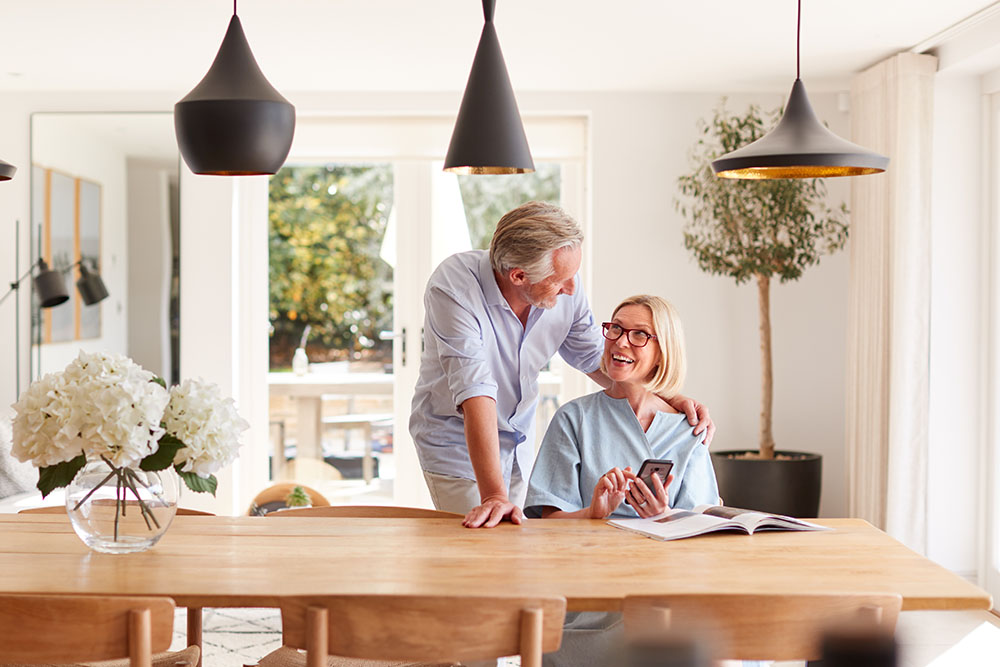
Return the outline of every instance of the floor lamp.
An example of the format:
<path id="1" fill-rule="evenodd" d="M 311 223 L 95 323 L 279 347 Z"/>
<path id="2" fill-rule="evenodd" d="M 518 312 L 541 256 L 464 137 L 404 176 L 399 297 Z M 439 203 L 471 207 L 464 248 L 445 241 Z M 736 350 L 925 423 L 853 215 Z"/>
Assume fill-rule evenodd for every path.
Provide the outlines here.
<path id="1" fill-rule="evenodd" d="M 76 267 L 80 267 L 80 277 L 76 283 L 77 288 L 85 305 L 93 305 L 105 299 L 109 294 L 96 268 L 92 272 L 81 258 L 64 269 L 51 269 L 43 258 L 38 258 L 24 273 L 19 275 L 15 281 L 10 284 L 10 288 L 0 299 L 0 305 L 13 293 L 15 293 L 15 370 L 17 396 L 20 396 L 20 320 L 19 289 L 23 281 L 38 268 L 38 272 L 33 277 L 34 290 L 41 308 L 51 308 L 67 301 L 69 296 L 65 283 L 64 274 Z M 20 221 L 16 223 L 15 258 L 15 274 L 19 274 Z"/>

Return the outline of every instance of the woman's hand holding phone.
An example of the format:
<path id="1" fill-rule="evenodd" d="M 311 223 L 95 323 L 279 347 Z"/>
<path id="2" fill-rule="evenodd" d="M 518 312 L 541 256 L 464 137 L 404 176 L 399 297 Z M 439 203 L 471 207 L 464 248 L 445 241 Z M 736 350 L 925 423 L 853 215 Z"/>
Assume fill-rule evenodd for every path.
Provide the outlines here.
<path id="1" fill-rule="evenodd" d="M 623 470 L 616 467 L 604 474 L 595 486 L 589 508 L 589 517 L 596 519 L 603 519 L 609 516 L 622 502 L 625 498 L 630 479 L 635 477 L 630 466 Z"/>
<path id="2" fill-rule="evenodd" d="M 667 488 L 674 478 L 669 472 L 673 464 L 669 461 L 659 461 L 647 460 L 642 466 L 638 476 L 630 472 L 625 475 L 630 482 L 626 502 L 631 505 L 638 515 L 643 518 L 657 515 L 669 508 Z M 666 473 L 665 480 L 660 476 Z"/>

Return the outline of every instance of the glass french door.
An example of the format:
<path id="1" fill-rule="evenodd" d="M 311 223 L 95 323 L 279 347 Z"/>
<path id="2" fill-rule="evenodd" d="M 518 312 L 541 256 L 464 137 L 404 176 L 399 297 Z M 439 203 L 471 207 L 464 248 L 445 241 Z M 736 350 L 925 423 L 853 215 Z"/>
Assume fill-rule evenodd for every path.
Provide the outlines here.
<path id="1" fill-rule="evenodd" d="M 532 198 L 557 202 L 584 222 L 584 118 L 539 120 L 535 174 L 491 177 L 446 175 L 435 154 L 450 136 L 450 122 L 441 118 L 371 119 L 301 119 L 287 167 L 271 179 L 270 242 L 270 467 L 272 481 L 295 479 L 319 490 L 332 503 L 431 505 L 408 430 L 409 411 L 420 362 L 424 285 L 438 263 L 452 253 L 487 246 L 496 222 L 505 211 Z M 559 361 L 547 376 L 550 398 L 541 406 L 538 419 L 547 421 L 561 391 Z M 298 349 L 304 348 L 307 366 L 294 364 Z M 413 146 L 418 137 L 427 144 Z"/>

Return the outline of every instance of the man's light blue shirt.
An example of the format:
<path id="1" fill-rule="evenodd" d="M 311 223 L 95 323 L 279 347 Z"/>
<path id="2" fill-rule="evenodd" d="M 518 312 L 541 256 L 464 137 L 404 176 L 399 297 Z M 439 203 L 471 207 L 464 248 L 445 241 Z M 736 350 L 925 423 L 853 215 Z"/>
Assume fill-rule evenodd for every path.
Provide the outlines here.
<path id="1" fill-rule="evenodd" d="M 475 480 L 465 440 L 464 421 L 458 408 L 466 399 L 485 395 L 496 400 L 501 466 L 508 486 L 515 457 L 526 478 L 533 454 L 535 414 L 539 395 L 538 375 L 557 351 L 569 365 L 587 374 L 598 369 L 604 342 L 577 277 L 575 294 L 558 296 L 554 309 L 532 307 L 524 328 L 500 291 L 486 250 L 474 250 L 453 255 L 442 262 L 429 279 L 424 298 L 425 316 L 420 372 L 411 407 L 410 429 L 423 471 Z"/>

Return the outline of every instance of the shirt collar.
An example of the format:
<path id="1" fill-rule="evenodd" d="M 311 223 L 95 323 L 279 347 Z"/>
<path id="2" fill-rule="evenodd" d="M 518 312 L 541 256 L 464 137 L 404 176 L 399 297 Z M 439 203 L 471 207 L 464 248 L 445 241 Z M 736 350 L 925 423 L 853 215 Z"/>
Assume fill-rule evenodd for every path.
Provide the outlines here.
<path id="1" fill-rule="evenodd" d="M 479 265 L 479 275 L 485 299 L 488 306 L 508 305 L 506 300 L 500 290 L 493 270 L 488 251 L 482 254 Z"/>

